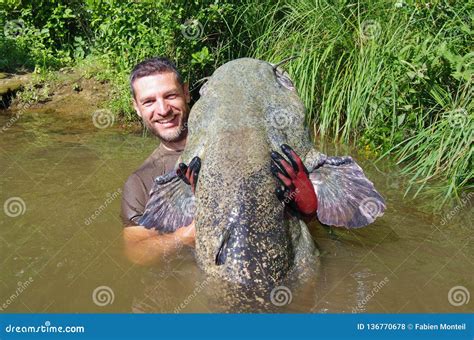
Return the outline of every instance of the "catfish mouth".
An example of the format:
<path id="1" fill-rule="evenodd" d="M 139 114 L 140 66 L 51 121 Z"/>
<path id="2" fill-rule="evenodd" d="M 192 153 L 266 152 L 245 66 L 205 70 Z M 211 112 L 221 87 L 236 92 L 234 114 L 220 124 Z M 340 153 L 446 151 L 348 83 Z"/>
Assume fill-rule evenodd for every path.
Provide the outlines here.
<path id="1" fill-rule="evenodd" d="M 219 247 L 216 254 L 215 260 L 215 264 L 218 266 L 222 265 L 225 263 L 227 256 L 227 249 L 230 242 L 231 234 L 234 228 L 241 222 L 239 218 L 239 209 L 235 208 L 230 212 L 230 216 L 228 218 L 228 223 L 219 241 Z"/>
<path id="2" fill-rule="evenodd" d="M 229 226 L 224 232 L 222 235 L 219 243 L 220 245 L 217 251 L 215 259 L 215 264 L 218 266 L 222 265 L 225 263 L 227 255 L 227 247 L 230 239 L 231 231 Z"/>

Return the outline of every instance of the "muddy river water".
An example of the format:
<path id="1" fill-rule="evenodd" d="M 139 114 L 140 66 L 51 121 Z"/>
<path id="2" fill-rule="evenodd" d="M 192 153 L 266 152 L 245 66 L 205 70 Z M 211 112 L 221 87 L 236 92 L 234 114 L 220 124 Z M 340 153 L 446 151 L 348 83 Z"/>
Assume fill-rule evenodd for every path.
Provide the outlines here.
<path id="1" fill-rule="evenodd" d="M 113 125 L 104 129 L 95 128 L 89 116 L 67 116 L 49 112 L 40 114 L 28 113 L 17 119 L 6 111 L 0 111 L 0 222 L 0 312 L 213 312 L 222 310 L 205 293 L 213 288 L 195 265 L 192 249 L 185 248 L 156 267 L 145 268 L 132 265 L 122 254 L 122 226 L 119 218 L 121 191 L 124 181 L 157 146 L 156 139 L 124 131 Z M 474 312 L 474 278 L 473 193 L 464 195 L 464 200 L 436 213 L 431 212 L 432 198 L 409 200 L 403 197 L 405 181 L 396 168 L 385 162 L 375 164 L 356 156 L 359 163 L 387 201 L 387 212 L 371 226 L 354 231 L 337 230 L 332 234 L 316 223 L 309 228 L 321 251 L 317 278 L 302 290 L 287 293 L 286 300 L 275 310 L 283 312 L 345 313 L 362 312 L 400 313 L 415 312 Z"/>

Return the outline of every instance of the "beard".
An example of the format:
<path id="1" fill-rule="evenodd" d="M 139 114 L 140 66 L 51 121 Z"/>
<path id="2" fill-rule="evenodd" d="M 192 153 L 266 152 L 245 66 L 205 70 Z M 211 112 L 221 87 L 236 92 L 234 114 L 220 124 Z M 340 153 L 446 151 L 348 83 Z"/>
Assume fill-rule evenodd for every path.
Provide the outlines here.
<path id="1" fill-rule="evenodd" d="M 160 140 L 171 143 L 181 141 L 186 138 L 187 134 L 187 119 L 188 115 L 184 113 L 180 115 L 179 120 L 178 126 L 171 129 L 166 129 L 166 132 L 161 132 L 153 126 L 148 122 L 145 122 L 147 129 L 152 132 L 152 134 L 159 138 Z"/>

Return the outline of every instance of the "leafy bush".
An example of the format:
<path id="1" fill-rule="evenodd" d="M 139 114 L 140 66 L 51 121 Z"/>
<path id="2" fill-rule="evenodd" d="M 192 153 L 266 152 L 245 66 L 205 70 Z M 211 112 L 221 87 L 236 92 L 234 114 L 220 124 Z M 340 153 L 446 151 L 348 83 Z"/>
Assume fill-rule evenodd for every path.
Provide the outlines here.
<path id="1" fill-rule="evenodd" d="M 4 29 L 0 38 L 0 48 L 13 48 L 17 53 L 5 52 L 4 57 L 8 63 L 3 68 L 7 66 L 11 69 L 22 67 L 30 69 L 35 66 L 44 70 L 55 68 L 71 63 L 76 55 L 74 52 L 79 43 L 87 33 L 87 14 L 81 1 L 55 0 L 43 0 L 39 1 L 29 0 L 8 1 L 0 3 L 0 21 Z M 21 62 L 18 62 L 19 53 Z"/>
<path id="2" fill-rule="evenodd" d="M 117 94 L 112 102 L 114 110 L 130 118 L 135 116 L 131 107 L 129 96 L 128 76 L 133 66 L 145 58 L 162 55 L 167 56 L 173 59 L 185 78 L 189 80 L 196 80 L 212 72 L 218 63 L 223 61 L 214 57 L 224 35 L 226 15 L 229 15 L 232 6 L 224 1 L 202 1 L 198 3 L 183 1 L 164 2 L 91 1 L 88 8 L 91 16 L 90 28 L 93 32 L 94 48 L 96 53 L 101 55 L 113 71 L 111 79 L 116 89 Z"/>

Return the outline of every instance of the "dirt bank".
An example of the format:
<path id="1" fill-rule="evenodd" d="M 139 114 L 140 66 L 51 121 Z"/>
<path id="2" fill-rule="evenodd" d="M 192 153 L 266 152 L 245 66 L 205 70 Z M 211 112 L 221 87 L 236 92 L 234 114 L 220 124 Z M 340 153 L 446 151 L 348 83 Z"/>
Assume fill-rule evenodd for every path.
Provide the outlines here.
<path id="1" fill-rule="evenodd" d="M 6 108 L 10 105 L 12 100 L 17 92 L 23 89 L 25 85 L 29 82 L 31 78 L 31 74 L 19 74 L 1 73 L 0 71 L 0 108 Z"/>
<path id="2" fill-rule="evenodd" d="M 109 83 L 99 80 L 95 77 L 100 71 L 89 66 L 88 68 L 66 68 L 41 76 L 34 74 L 26 74 L 20 75 L 0 73 L 0 81 L 1 99 L 0 113 L 9 114 L 14 114 L 18 113 L 25 114 L 32 112 L 36 114 L 46 114 L 53 112 L 66 116 L 92 116 L 99 111 L 108 115 L 114 115 L 111 111 L 107 109 L 108 102 L 115 94 Z M 141 131 L 141 125 L 137 122 L 128 122 L 118 117 L 114 117 L 116 126 L 135 132 Z"/>
<path id="3" fill-rule="evenodd" d="M 95 111 L 104 107 L 107 99 L 110 95 L 110 89 L 107 83 L 98 81 L 83 71 L 65 68 L 42 79 L 33 75 L 28 83 L 23 85 L 23 89 L 12 102 L 9 110 L 16 111 L 28 102 L 28 107 L 27 111 L 34 111 L 38 113 L 46 112 L 52 110 L 65 115 L 90 115 Z"/>

